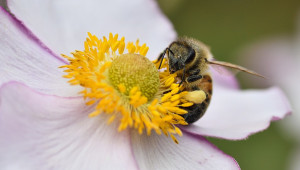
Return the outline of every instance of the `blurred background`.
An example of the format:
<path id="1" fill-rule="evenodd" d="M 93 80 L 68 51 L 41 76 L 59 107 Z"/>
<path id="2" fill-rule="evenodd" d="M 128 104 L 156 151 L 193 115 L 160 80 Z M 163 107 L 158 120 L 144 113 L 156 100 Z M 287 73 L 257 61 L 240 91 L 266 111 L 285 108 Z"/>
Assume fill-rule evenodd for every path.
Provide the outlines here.
<path id="1" fill-rule="evenodd" d="M 260 58 L 256 57 L 251 61 L 250 55 L 244 51 L 256 50 L 248 47 L 259 43 L 264 40 L 269 38 L 272 44 L 272 37 L 288 37 L 290 40 L 296 38 L 297 29 L 300 30 L 297 26 L 297 18 L 300 22 L 299 16 L 300 12 L 300 0 L 265 0 L 261 1 L 251 0 L 239 0 L 213 1 L 191 0 L 187 1 L 181 0 L 158 0 L 160 6 L 163 11 L 172 22 L 179 36 L 185 35 L 196 38 L 209 45 L 216 59 L 230 62 L 248 67 L 260 72 L 262 74 L 266 74 L 263 69 L 254 67 L 260 62 Z M 237 161 L 243 170 L 271 170 L 300 169 L 300 167 L 292 167 L 291 159 L 300 161 L 300 154 L 298 158 L 294 158 L 294 151 L 300 146 L 300 142 L 292 135 L 297 135 L 297 133 L 288 133 L 283 124 L 287 124 L 286 120 L 272 123 L 269 129 L 260 133 L 250 136 L 247 140 L 241 141 L 228 141 L 217 139 L 208 139 L 226 153 L 233 156 Z M 254 88 L 264 88 L 277 84 L 273 81 L 254 78 L 246 74 L 240 73 L 237 76 L 243 89 Z M 263 65 L 268 67 L 268 62 Z M 278 70 L 283 69 L 278 65 Z M 267 81 L 263 84 L 261 81 Z M 252 64 L 248 64 L 250 60 Z M 300 69 L 300 62 L 298 66 Z M 296 79 L 293 81 L 300 81 Z"/>
<path id="2" fill-rule="evenodd" d="M 157 0 L 162 10 L 172 22 L 179 36 L 185 35 L 199 39 L 210 46 L 214 55 L 218 60 L 222 60 L 245 66 L 251 68 L 264 74 L 263 70 L 255 67 L 260 61 L 260 59 L 249 60 L 249 56 L 243 53 L 251 48 L 252 44 L 256 44 L 263 40 L 270 38 L 272 44 L 272 37 L 287 37 L 291 39 L 297 38 L 297 31 L 297 18 L 300 22 L 299 16 L 300 12 L 300 0 L 262 0 L 264 1 L 248 0 L 205 1 L 199 0 Z M 229 141 L 217 139 L 208 139 L 226 153 L 233 156 L 237 161 L 243 170 L 280 170 L 291 169 L 291 159 L 300 160 L 300 156 L 297 158 L 293 157 L 293 153 L 300 145 L 300 141 L 294 136 L 298 133 L 288 133 L 283 124 L 288 124 L 287 119 L 277 122 L 273 122 L 268 130 L 251 136 L 245 141 Z M 271 81 L 254 78 L 246 74 L 236 74 L 239 80 L 243 89 L 254 88 L 264 88 L 276 83 Z M 5 5 L 4 1 L 0 0 L 0 5 Z M 268 83 L 260 83 L 265 80 Z M 292 103 L 297 103 L 297 100 Z"/>
<path id="3" fill-rule="evenodd" d="M 0 6 L 5 7 L 6 7 L 6 3 L 5 0 L 0 0 Z"/>

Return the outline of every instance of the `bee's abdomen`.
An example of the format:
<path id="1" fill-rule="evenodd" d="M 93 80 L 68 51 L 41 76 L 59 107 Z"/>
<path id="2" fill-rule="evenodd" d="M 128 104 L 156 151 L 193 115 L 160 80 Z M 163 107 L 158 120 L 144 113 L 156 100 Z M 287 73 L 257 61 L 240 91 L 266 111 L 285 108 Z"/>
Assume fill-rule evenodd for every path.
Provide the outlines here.
<path id="1" fill-rule="evenodd" d="M 201 118 L 204 114 L 209 106 L 212 95 L 212 91 L 213 87 L 212 83 L 212 79 L 210 75 L 203 75 L 202 79 L 201 79 L 197 85 L 191 87 L 191 91 L 199 90 L 203 90 L 206 94 L 206 98 L 202 103 L 196 104 L 193 105 L 189 107 L 185 107 L 184 109 L 188 111 L 188 113 L 182 116 L 184 117 L 186 122 L 189 124 L 193 123 Z"/>

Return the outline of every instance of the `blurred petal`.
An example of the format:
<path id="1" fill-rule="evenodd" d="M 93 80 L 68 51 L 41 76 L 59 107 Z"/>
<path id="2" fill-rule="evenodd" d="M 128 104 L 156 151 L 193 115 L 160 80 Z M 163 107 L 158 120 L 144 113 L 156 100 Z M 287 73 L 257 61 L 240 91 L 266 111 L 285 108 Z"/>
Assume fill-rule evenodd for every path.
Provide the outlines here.
<path id="1" fill-rule="evenodd" d="M 12 80 L 23 82 L 29 86 L 42 92 L 49 94 L 53 94 L 65 96 L 70 96 L 75 95 L 79 90 L 78 88 L 69 86 L 66 82 L 66 80 L 62 78 L 63 72 L 57 67 L 66 64 L 56 56 L 55 56 L 45 48 L 43 48 L 39 42 L 35 40 L 27 29 L 18 21 L 7 13 L 4 9 L 0 7 L 0 69 L 0 85 L 5 82 Z"/>
<path id="2" fill-rule="evenodd" d="M 292 170 L 299 170 L 300 168 L 300 160 L 299 162 L 300 158 L 300 148 L 298 145 L 298 148 L 294 149 L 293 152 L 290 157 L 289 161 L 290 161 L 288 165 L 289 165 L 289 168 L 287 169 Z"/>
<path id="3" fill-rule="evenodd" d="M 231 89 L 221 88 L 215 88 L 215 89 L 210 106 L 203 117 L 192 125 L 183 127 L 185 131 L 196 134 L 221 138 L 237 140 L 243 139 L 254 133 L 261 131 L 267 128 L 271 121 L 281 119 L 291 112 L 289 103 L 282 91 L 275 87 L 265 90 L 246 90 L 242 91 Z"/>
<path id="4" fill-rule="evenodd" d="M 116 124 L 106 125 L 105 121 L 107 120 L 104 115 L 96 118 L 88 118 L 87 115 L 93 109 L 85 105 L 82 98 L 78 97 L 74 98 L 65 98 L 40 94 L 19 83 L 11 82 L 0 87 L 0 98 L 1 102 L 0 109 L 0 167 L 6 169 L 16 169 L 33 170 L 38 169 L 45 170 L 50 169 L 61 170 L 69 169 L 76 170 L 89 169 L 87 170 L 110 169 L 136 169 L 136 165 L 131 150 L 128 131 L 118 133 Z"/>
<path id="5" fill-rule="evenodd" d="M 263 82 L 267 82 L 270 84 L 276 84 L 280 86 L 285 91 L 291 102 L 293 108 L 293 112 L 296 113 L 282 121 L 280 123 L 284 128 L 285 132 L 283 133 L 288 137 L 292 136 L 300 142 L 300 137 L 299 133 L 300 125 L 299 123 L 300 119 L 300 107 L 299 103 L 300 99 L 300 88 L 299 90 L 300 83 L 299 79 L 300 71 L 300 66 L 299 62 L 300 58 L 299 53 L 297 56 L 297 50 L 299 50 L 295 45 L 291 39 L 280 37 L 276 37 L 266 40 L 265 40 L 247 47 L 241 52 L 241 56 L 245 56 L 244 62 L 249 64 L 251 66 L 257 66 L 258 71 L 259 70 L 268 76 L 268 79 Z M 253 81 L 257 84 L 259 84 L 262 82 Z"/>
<path id="6" fill-rule="evenodd" d="M 139 37 L 142 43 L 146 43 L 150 48 L 147 56 L 152 59 L 156 58 L 163 49 L 168 46 L 171 41 L 175 39 L 176 34 L 169 20 L 163 15 L 155 1 L 151 0 L 129 0 L 131 1 L 115 0 L 106 1 L 102 0 L 88 0 L 84 1 L 80 0 L 29 0 L 25 1 L 19 0 L 8 0 L 9 9 L 43 42 L 51 49 L 58 54 L 62 53 L 67 54 L 75 49 L 81 50 L 83 47 L 83 42 L 87 35 L 87 31 L 99 36 L 110 34 L 108 32 L 117 33 L 121 36 L 125 36 L 127 40 L 134 41 Z"/>
<path id="7" fill-rule="evenodd" d="M 300 135 L 299 131 L 300 127 L 300 107 L 299 103 L 300 99 L 300 88 L 299 90 L 300 83 L 298 79 L 299 73 L 298 74 L 292 75 L 290 76 L 295 78 L 293 79 L 295 80 L 288 82 L 285 83 L 287 84 L 281 87 L 284 89 L 288 96 L 291 101 L 291 104 L 293 109 L 293 113 L 296 113 L 290 117 L 280 122 L 285 131 L 284 134 L 290 137 L 292 136 L 300 142 Z"/>
<path id="8" fill-rule="evenodd" d="M 163 135 L 160 136 L 154 133 L 150 136 L 144 135 L 142 136 L 132 132 L 132 142 L 134 154 L 137 161 L 138 165 L 141 170 L 152 169 L 162 169 L 166 170 L 181 169 L 195 170 L 193 169 L 202 170 L 218 169 L 227 170 L 231 170 L 240 169 L 236 161 L 231 157 L 225 154 L 217 148 L 202 137 L 184 133 L 182 137 L 178 137 L 179 144 L 175 144 L 170 138 Z"/>
<path id="9" fill-rule="evenodd" d="M 245 49 L 241 51 L 239 56 L 241 56 L 242 62 L 249 67 L 254 68 L 258 72 L 269 78 L 263 81 L 258 81 L 254 77 L 250 77 L 246 79 L 247 83 L 262 85 L 268 84 L 268 86 L 273 84 L 280 85 L 285 85 L 287 81 L 289 82 L 293 80 L 295 75 L 300 72 L 297 61 L 296 51 L 293 49 L 293 45 L 291 40 L 285 37 L 278 37 L 267 40 L 264 40 L 258 43 L 245 47 Z M 290 76 L 285 76 L 288 74 Z"/>

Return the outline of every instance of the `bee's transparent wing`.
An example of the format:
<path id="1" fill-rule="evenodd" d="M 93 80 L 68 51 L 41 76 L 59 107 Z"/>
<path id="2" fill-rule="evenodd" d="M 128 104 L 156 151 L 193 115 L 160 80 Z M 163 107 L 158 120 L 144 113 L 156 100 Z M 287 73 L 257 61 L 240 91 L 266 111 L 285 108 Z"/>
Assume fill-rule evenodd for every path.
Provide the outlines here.
<path id="1" fill-rule="evenodd" d="M 229 68 L 236 70 L 245 72 L 249 74 L 251 74 L 262 78 L 266 78 L 260 74 L 256 72 L 241 66 L 226 62 L 222 61 L 207 61 L 207 63 L 211 65 L 215 70 L 218 70 L 218 66 L 221 66 Z"/>
<path id="2" fill-rule="evenodd" d="M 232 70 L 234 69 L 228 70 L 229 69 L 222 66 L 209 64 L 211 65 L 209 65 L 210 70 L 211 70 L 220 76 L 224 76 L 226 77 L 235 75 L 240 71 Z"/>

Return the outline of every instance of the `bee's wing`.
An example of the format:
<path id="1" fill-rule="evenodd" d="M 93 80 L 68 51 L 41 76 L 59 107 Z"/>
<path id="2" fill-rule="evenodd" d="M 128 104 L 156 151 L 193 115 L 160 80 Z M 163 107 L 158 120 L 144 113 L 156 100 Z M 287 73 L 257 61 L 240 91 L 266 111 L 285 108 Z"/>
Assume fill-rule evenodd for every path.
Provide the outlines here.
<path id="1" fill-rule="evenodd" d="M 234 75 L 239 71 L 229 70 L 226 68 L 222 66 L 217 65 L 209 64 L 210 69 L 212 70 L 217 74 L 221 76 L 230 76 Z"/>
<path id="2" fill-rule="evenodd" d="M 222 61 L 206 61 L 209 63 L 207 64 L 222 66 L 238 70 L 254 75 L 259 77 L 266 78 L 260 74 L 246 68 L 241 66 L 226 62 Z"/>

